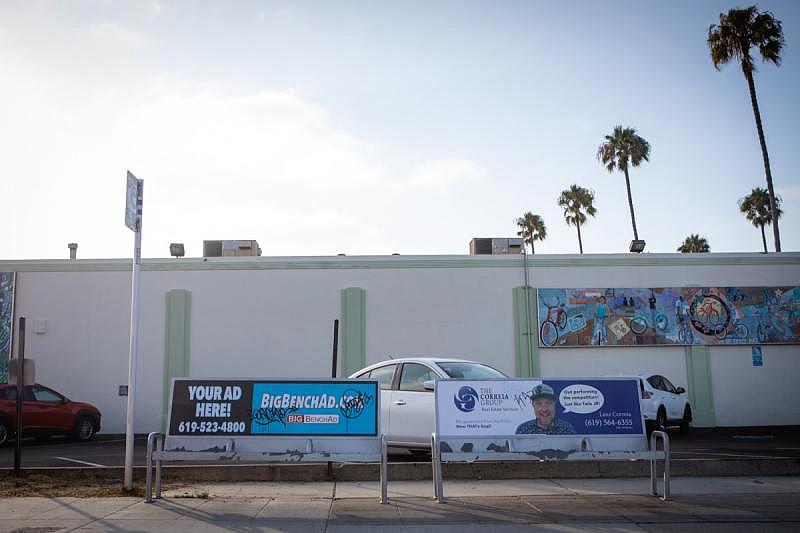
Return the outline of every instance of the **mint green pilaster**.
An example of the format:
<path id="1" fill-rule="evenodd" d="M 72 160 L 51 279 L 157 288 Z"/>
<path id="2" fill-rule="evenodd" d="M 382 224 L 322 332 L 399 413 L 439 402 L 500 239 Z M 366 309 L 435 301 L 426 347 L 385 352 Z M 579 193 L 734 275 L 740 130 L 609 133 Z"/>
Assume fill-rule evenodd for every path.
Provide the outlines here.
<path id="1" fill-rule="evenodd" d="M 716 427 L 716 421 L 713 397 L 713 389 L 711 376 L 710 353 L 710 346 L 693 345 L 686 348 L 686 361 L 688 392 L 693 414 L 693 425 L 697 427 Z"/>
<path id="2" fill-rule="evenodd" d="M 350 287 L 341 290 L 341 350 L 339 356 L 340 377 L 348 376 L 366 365 L 366 334 L 365 330 L 366 322 L 366 290 L 356 287 Z"/>
<path id="3" fill-rule="evenodd" d="M 191 292 L 183 289 L 174 289 L 166 292 L 165 335 L 165 349 L 163 383 L 162 429 L 166 427 L 169 402 L 169 395 L 172 378 L 189 376 L 191 305 Z"/>
<path id="4" fill-rule="evenodd" d="M 515 351 L 515 373 L 517 377 L 537 377 L 541 376 L 538 330 L 538 311 L 535 287 L 517 287 L 512 289 Z"/>

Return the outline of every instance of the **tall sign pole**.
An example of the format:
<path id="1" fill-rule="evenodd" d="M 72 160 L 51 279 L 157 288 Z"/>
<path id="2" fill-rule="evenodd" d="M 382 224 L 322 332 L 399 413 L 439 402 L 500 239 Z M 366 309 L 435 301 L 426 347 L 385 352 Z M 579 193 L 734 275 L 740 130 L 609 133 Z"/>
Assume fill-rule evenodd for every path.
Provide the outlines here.
<path id="1" fill-rule="evenodd" d="M 142 230 L 143 181 L 136 178 L 129 170 L 127 174 L 126 207 L 125 223 L 127 227 L 134 231 L 135 237 L 133 262 L 129 360 L 125 455 L 124 474 L 124 488 L 129 491 L 133 489 L 134 416 L 134 411 L 136 395 L 136 379 L 138 364 L 138 330 L 140 299 L 141 238 Z"/>
<path id="2" fill-rule="evenodd" d="M 19 477 L 21 473 L 22 443 L 23 427 L 23 408 L 25 377 L 24 371 L 25 353 L 26 318 L 20 316 L 19 323 L 19 345 L 17 355 L 17 373 L 16 421 L 16 438 L 15 443 L 14 466 L 15 476 Z"/>

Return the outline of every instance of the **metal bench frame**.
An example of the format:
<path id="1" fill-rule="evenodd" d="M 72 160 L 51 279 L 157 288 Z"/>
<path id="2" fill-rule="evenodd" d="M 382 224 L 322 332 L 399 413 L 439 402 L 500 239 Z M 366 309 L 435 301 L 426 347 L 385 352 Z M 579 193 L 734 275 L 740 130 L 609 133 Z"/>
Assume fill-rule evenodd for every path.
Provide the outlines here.
<path id="1" fill-rule="evenodd" d="M 472 452 L 442 451 L 442 444 L 449 438 L 464 441 L 464 436 L 442 437 L 433 432 L 431 441 L 434 497 L 438 503 L 443 503 L 443 474 L 442 463 L 451 462 L 533 461 L 541 462 L 548 461 L 567 461 L 616 460 L 621 461 L 650 460 L 650 494 L 658 497 L 656 473 L 658 460 L 663 461 L 663 491 L 662 500 L 667 501 L 670 497 L 670 459 L 669 436 L 664 431 L 652 431 L 649 442 L 649 450 L 626 450 L 594 451 L 590 450 L 592 440 L 602 441 L 603 436 L 591 436 L 582 438 L 580 449 L 570 452 L 548 449 L 536 449 L 530 444 L 534 442 L 540 443 L 542 439 L 535 439 L 530 436 L 517 435 L 506 437 L 481 437 L 470 441 L 474 443 L 482 443 L 481 449 L 486 449 L 493 444 L 496 451 Z M 643 448 L 648 441 L 643 433 L 641 444 Z M 662 449 L 656 449 L 659 439 L 662 443 Z M 605 443 L 611 442 L 608 438 Z"/>
<path id="2" fill-rule="evenodd" d="M 380 463 L 381 504 L 388 504 L 387 475 L 387 443 L 385 435 L 370 438 L 336 437 L 283 437 L 279 436 L 259 437 L 259 452 L 244 452 L 236 450 L 236 444 L 233 438 L 217 437 L 213 439 L 221 445 L 210 448 L 206 446 L 199 450 L 186 449 L 187 441 L 191 443 L 191 438 L 166 435 L 161 432 L 153 432 L 148 435 L 147 443 L 146 474 L 146 487 L 145 502 L 153 503 L 153 475 L 155 471 L 155 499 L 161 499 L 161 484 L 162 462 L 199 461 L 262 463 L 334 462 L 341 463 Z M 354 443 L 353 451 L 341 451 L 350 442 Z M 335 442 L 337 446 L 328 446 Z M 203 444 L 209 443 L 207 438 Z"/>

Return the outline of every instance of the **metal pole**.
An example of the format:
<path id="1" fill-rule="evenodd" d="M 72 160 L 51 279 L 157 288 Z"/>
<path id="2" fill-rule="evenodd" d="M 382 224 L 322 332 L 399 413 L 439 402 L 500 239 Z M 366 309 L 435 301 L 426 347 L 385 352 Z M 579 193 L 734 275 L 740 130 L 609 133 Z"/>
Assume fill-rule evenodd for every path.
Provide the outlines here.
<path id="1" fill-rule="evenodd" d="M 133 488 L 132 474 L 134 443 L 134 413 L 136 393 L 136 377 L 138 365 L 138 330 L 140 299 L 141 240 L 142 236 L 142 208 L 143 184 L 140 180 L 139 193 L 137 199 L 137 228 L 135 235 L 132 282 L 132 294 L 128 383 L 125 456 L 124 475 L 124 488 L 130 492 Z"/>
<path id="2" fill-rule="evenodd" d="M 335 318 L 333 326 L 332 362 L 332 366 L 331 377 L 335 379 L 337 377 L 338 357 L 338 340 L 339 320 Z M 328 479 L 334 481 L 333 463 L 329 460 L 327 463 L 327 473 Z"/>
<path id="3" fill-rule="evenodd" d="M 146 453 L 146 476 L 145 499 L 145 503 L 152 503 L 152 492 L 153 470 L 152 458 L 154 447 L 154 441 L 156 436 L 155 432 L 148 434 Z"/>
<path id="4" fill-rule="evenodd" d="M 161 496 L 162 490 L 161 491 L 162 470 L 162 459 L 159 457 L 156 461 L 156 498 L 161 500 Z M 164 447 L 164 434 L 160 432 L 156 440 L 156 449 L 160 452 L 162 452 Z"/>
<path id="5" fill-rule="evenodd" d="M 15 443 L 14 466 L 15 476 L 19 477 L 21 473 L 22 438 L 23 430 L 23 402 L 24 380 L 24 363 L 25 357 L 24 353 L 25 343 L 25 331 L 26 317 L 20 317 L 19 322 L 19 340 L 17 362 L 17 391 L 16 414 L 16 438 Z"/>
<path id="6" fill-rule="evenodd" d="M 439 441 L 439 435 L 435 433 L 433 439 L 435 445 L 433 451 L 434 455 L 432 458 L 436 465 L 434 471 L 436 478 L 435 492 L 437 503 L 444 503 L 443 490 L 443 467 L 441 457 L 441 445 Z"/>
<path id="7" fill-rule="evenodd" d="M 657 445 L 656 442 L 657 433 L 655 430 L 650 437 L 650 451 L 651 455 L 650 460 L 650 494 L 653 496 L 657 496 L 656 468 L 657 463 L 656 462 Z"/>
<path id="8" fill-rule="evenodd" d="M 386 436 L 382 434 L 380 437 L 381 459 L 380 470 L 381 494 L 380 501 L 381 504 L 388 504 L 388 458 L 387 441 Z"/>
<path id="9" fill-rule="evenodd" d="M 333 336 L 332 359 L 332 378 L 337 378 L 338 354 L 338 342 L 339 320 L 335 318 L 333 328 Z"/>
<path id="10" fill-rule="evenodd" d="M 663 500 L 666 501 L 670 499 L 670 453 L 669 436 L 665 431 L 662 438 L 663 440 L 663 447 L 665 456 L 664 463 L 664 487 Z"/>
<path id="11" fill-rule="evenodd" d="M 435 449 L 437 445 L 436 439 L 436 435 L 434 432 L 431 437 L 431 457 L 432 471 L 432 475 L 434 494 L 434 499 L 438 500 L 437 468 L 437 464 L 435 458 Z"/>

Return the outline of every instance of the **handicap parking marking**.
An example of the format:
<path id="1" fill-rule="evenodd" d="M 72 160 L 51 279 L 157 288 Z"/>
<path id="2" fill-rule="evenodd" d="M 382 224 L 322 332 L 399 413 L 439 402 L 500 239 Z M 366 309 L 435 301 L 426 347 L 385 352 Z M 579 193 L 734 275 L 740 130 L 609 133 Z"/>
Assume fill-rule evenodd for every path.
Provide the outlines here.
<path id="1" fill-rule="evenodd" d="M 79 460 L 63 457 L 54 457 L 54 459 L 56 459 L 64 461 L 77 463 L 93 467 L 102 468 L 108 468 L 104 465 Z"/>

